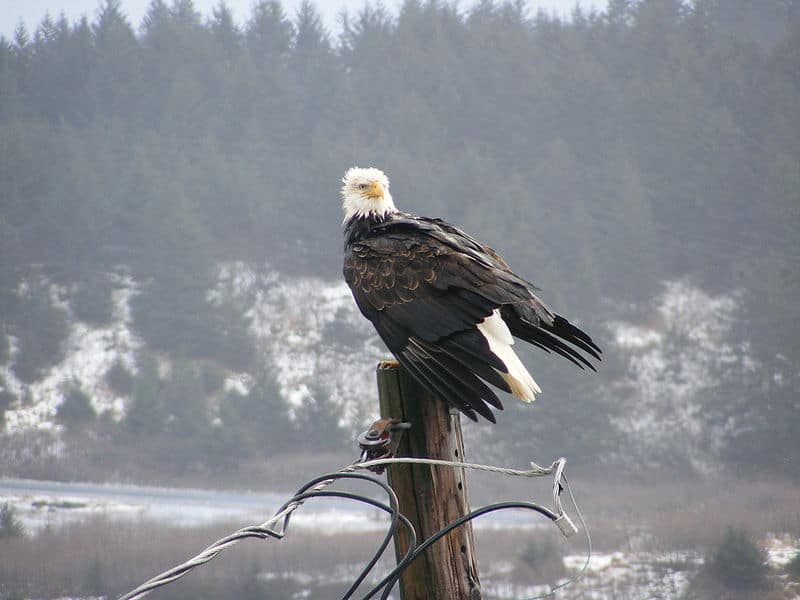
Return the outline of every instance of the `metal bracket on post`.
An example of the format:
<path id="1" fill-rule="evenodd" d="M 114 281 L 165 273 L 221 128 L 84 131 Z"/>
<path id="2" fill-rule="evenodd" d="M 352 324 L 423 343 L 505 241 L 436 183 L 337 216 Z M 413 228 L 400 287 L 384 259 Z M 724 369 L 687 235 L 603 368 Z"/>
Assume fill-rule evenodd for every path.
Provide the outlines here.
<path id="1" fill-rule="evenodd" d="M 372 423 L 368 430 L 360 434 L 357 439 L 361 452 L 360 462 L 387 458 L 393 458 L 401 439 L 403 431 L 411 428 L 411 424 L 396 418 L 381 418 Z M 385 469 L 385 465 L 380 465 L 367 468 L 380 475 Z"/>

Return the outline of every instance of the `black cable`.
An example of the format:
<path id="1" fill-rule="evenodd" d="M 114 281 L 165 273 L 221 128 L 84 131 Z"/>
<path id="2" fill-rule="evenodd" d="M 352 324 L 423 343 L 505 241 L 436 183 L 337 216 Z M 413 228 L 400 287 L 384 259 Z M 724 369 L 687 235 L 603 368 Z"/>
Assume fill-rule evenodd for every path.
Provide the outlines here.
<path id="1" fill-rule="evenodd" d="M 468 522 L 483 515 L 500 510 L 518 508 L 535 511 L 554 521 L 558 518 L 556 514 L 543 506 L 533 503 L 521 502 L 504 502 L 488 505 L 467 514 L 457 519 L 428 538 L 416 548 L 407 562 L 400 564 L 387 576 L 383 594 L 380 600 L 386 600 L 397 582 L 409 564 L 434 543 L 455 529 Z M 361 600 L 369 600 L 380 588 L 376 586 Z"/>
<path id="2" fill-rule="evenodd" d="M 554 522 L 559 516 L 543 506 L 529 502 L 501 502 L 485 506 L 457 519 L 417 545 L 417 534 L 412 524 L 399 510 L 398 498 L 390 486 L 374 476 L 358 473 L 338 472 L 319 476 L 304 485 L 275 514 L 280 513 L 295 504 L 294 509 L 310 498 L 341 498 L 365 503 L 390 514 L 390 525 L 380 545 L 340 600 L 349 600 L 369 575 L 385 552 L 392 538 L 398 535 L 400 526 L 405 527 L 408 537 L 408 547 L 403 557 L 390 572 L 368 591 L 362 600 L 369 600 L 382 591 L 381 600 L 386 600 L 403 573 L 409 565 L 434 543 L 457 528 L 481 516 L 501 510 L 514 509 L 534 510 Z M 379 486 L 388 496 L 388 504 L 354 492 L 318 489 L 307 491 L 322 483 L 331 484 L 341 479 L 360 480 Z M 260 526 L 248 527 L 228 536 L 208 547 L 206 551 L 233 541 L 249 537 L 261 539 L 273 538 L 280 539 L 284 537 L 292 512 L 283 518 L 283 526 L 280 531 Z M 125 597 L 136 597 L 140 594 L 175 581 L 200 564 L 204 564 L 221 553 L 224 548 L 220 548 L 200 563 L 187 563 L 165 573 L 166 577 L 151 582 L 147 585 L 137 589 L 134 596 L 128 593 Z"/>
<path id="3" fill-rule="evenodd" d="M 356 473 L 332 473 L 320 476 L 308 482 L 298 490 L 294 497 L 282 506 L 279 512 L 294 502 L 316 497 L 336 497 L 358 501 L 374 506 L 390 514 L 391 520 L 390 526 L 379 548 L 340 600 L 348 600 L 369 574 L 380 559 L 393 536 L 397 535 L 399 522 L 403 523 L 409 533 L 409 546 L 404 556 L 390 572 L 363 596 L 362 600 L 369 600 L 382 590 L 381 600 L 386 600 L 407 567 L 429 547 L 444 536 L 466 523 L 484 515 L 501 510 L 515 509 L 533 510 L 553 521 L 559 517 L 546 507 L 530 502 L 504 502 L 488 505 L 473 511 L 457 519 L 428 538 L 420 545 L 416 546 L 416 532 L 408 519 L 399 512 L 398 501 L 395 493 L 386 483 L 372 476 Z M 383 489 L 389 498 L 390 505 L 385 504 L 363 495 L 347 492 L 324 490 L 305 492 L 321 482 L 340 479 L 353 479 L 366 481 L 377 485 Z M 284 519 L 284 528 L 288 525 L 291 514 Z"/>
<path id="4" fill-rule="evenodd" d="M 295 496 L 283 505 L 277 512 L 281 512 L 291 503 L 315 497 L 339 497 L 366 503 L 376 507 L 390 514 L 391 518 L 390 526 L 379 548 L 340 600 L 348 600 L 369 574 L 380 559 L 389 543 L 398 531 L 398 523 L 402 523 L 406 527 L 409 543 L 406 553 L 395 568 L 404 569 L 413 559 L 413 555 L 417 542 L 417 534 L 411 522 L 399 512 L 399 502 L 395 493 L 389 485 L 373 476 L 360 473 L 333 473 L 320 476 L 306 483 L 296 492 Z M 305 491 L 324 481 L 335 481 L 341 479 L 350 479 L 367 481 L 379 486 L 385 491 L 389 499 L 389 506 L 366 496 L 349 492 L 341 492 L 325 490 L 307 492 Z M 371 598 L 391 579 L 393 571 L 389 573 L 370 592 L 365 598 Z M 284 529 L 288 526 L 290 514 L 284 520 Z"/>
<path id="5" fill-rule="evenodd" d="M 316 497 L 336 497 L 354 500 L 369 504 L 392 514 L 393 522 L 377 551 L 370 560 L 350 587 L 339 600 L 348 600 L 369 574 L 383 554 L 390 541 L 398 531 L 397 524 L 401 523 L 406 527 L 409 537 L 410 545 L 400 564 L 404 565 L 412 560 L 412 554 L 416 546 L 416 533 L 410 521 L 403 515 L 385 504 L 362 495 L 341 491 L 320 490 L 314 492 L 310 492 L 297 496 L 298 500 Z"/>

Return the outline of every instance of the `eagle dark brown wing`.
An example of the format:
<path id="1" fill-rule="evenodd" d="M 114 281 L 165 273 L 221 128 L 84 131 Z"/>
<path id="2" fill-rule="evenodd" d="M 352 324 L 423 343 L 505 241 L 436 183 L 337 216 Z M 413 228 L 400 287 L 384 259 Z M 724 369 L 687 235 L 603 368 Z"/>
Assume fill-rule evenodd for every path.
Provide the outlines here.
<path id="1" fill-rule="evenodd" d="M 381 338 L 400 363 L 425 386 L 475 420 L 478 413 L 494 423 L 494 416 L 488 404 L 502 410 L 501 401 L 487 383 L 509 392 L 511 388 L 501 374 L 508 372 L 506 366 L 492 351 L 489 343 L 476 327 L 497 309 L 512 333 L 548 351 L 555 351 L 579 365 L 591 365 L 578 349 L 599 359 L 599 350 L 587 335 L 547 308 L 534 294 L 535 287 L 517 276 L 493 250 L 480 244 L 456 228 L 441 221 L 405 215 L 376 226 L 346 249 L 343 272 L 361 312 L 372 322 Z"/>

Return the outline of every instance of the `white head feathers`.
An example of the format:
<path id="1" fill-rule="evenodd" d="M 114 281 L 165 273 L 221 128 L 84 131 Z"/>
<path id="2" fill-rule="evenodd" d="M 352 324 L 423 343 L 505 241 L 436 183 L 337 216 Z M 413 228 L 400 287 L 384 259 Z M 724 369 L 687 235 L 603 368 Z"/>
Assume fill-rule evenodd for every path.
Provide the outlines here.
<path id="1" fill-rule="evenodd" d="M 380 170 L 376 168 L 364 168 L 354 167 L 347 170 L 342 180 L 343 185 L 341 189 L 342 205 L 345 213 L 344 222 L 349 221 L 353 216 L 366 217 L 370 215 L 383 216 L 390 213 L 397 212 L 389 188 L 389 181 L 386 175 Z"/>

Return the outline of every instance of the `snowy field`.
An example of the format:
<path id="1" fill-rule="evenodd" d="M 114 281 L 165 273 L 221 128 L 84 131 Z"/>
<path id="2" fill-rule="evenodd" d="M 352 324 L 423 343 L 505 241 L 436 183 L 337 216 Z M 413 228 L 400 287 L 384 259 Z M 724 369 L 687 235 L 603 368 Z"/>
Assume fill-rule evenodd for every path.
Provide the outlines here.
<path id="1" fill-rule="evenodd" d="M 289 497 L 283 494 L 265 493 L 232 493 L 193 489 L 65 483 L 2 478 L 0 482 L 0 501 L 13 505 L 29 533 L 34 535 L 46 528 L 81 522 L 99 516 L 113 521 L 146 522 L 191 528 L 219 522 L 232 522 L 242 526 L 263 522 Z M 560 598 L 603 600 L 617 598 L 635 600 L 679 598 L 685 593 L 692 574 L 703 562 L 703 555 L 698 551 L 680 550 L 662 553 L 639 551 L 593 552 L 581 580 L 566 586 L 559 594 Z M 322 503 L 309 502 L 292 516 L 291 530 L 299 534 L 380 532 L 385 530 L 388 520 L 380 513 L 343 501 L 326 501 Z M 583 539 L 570 544 L 571 552 L 563 557 L 563 576 L 549 585 L 536 585 L 522 582 L 514 562 L 487 557 L 481 558 L 481 572 L 485 597 L 498 599 L 529 598 L 548 593 L 552 586 L 563 584 L 583 570 L 588 555 L 582 551 Z M 310 573 L 303 571 L 265 571 L 260 576 L 267 580 L 288 580 L 303 582 L 311 588 L 326 583 L 352 580 L 358 573 L 359 565 L 339 564 L 335 573 Z M 478 532 L 491 530 L 491 536 L 526 527 L 546 531 L 550 525 L 519 513 L 507 513 L 496 518 L 475 522 Z M 767 550 L 769 563 L 776 568 L 785 565 L 797 551 L 800 541 L 784 535 L 770 535 L 760 541 Z"/>
<path id="2" fill-rule="evenodd" d="M 273 514 L 290 496 L 273 493 L 230 493 L 196 489 L 179 489 L 139 486 L 66 483 L 17 479 L 0 479 L 0 502 L 7 502 L 15 508 L 20 519 L 28 531 L 34 534 L 46 527 L 78 522 L 99 516 L 113 520 L 148 521 L 183 527 L 195 527 L 221 522 L 240 522 L 242 526 L 263 522 Z M 292 528 L 321 528 L 327 531 L 367 531 L 384 529 L 386 520 L 379 515 L 346 502 L 333 499 L 322 504 L 311 502 L 292 516 Z"/>
<path id="3" fill-rule="evenodd" d="M 677 447 L 696 473 L 714 474 L 717 449 L 707 441 L 722 439 L 740 425 L 735 418 L 713 423 L 704 418 L 702 399 L 714 390 L 751 376 L 757 369 L 747 341 L 733 338 L 731 326 L 739 304 L 736 292 L 714 296 L 681 281 L 665 283 L 663 293 L 633 319 L 606 323 L 623 370 L 620 379 L 610 383 L 629 407 L 614 424 L 625 439 L 628 451 L 645 464 L 658 464 L 659 457 Z M 220 265 L 217 287 L 208 291 L 209 302 L 234 307 L 246 317 L 257 348 L 274 367 L 281 393 L 291 409 L 300 406 L 314 396 L 313 382 L 326 381 L 326 393 L 343 426 L 358 430 L 370 420 L 375 371 L 363 367 L 387 356 L 367 322 L 359 316 L 345 284 L 306 277 L 287 280 L 266 266 L 258 268 L 240 262 Z M 0 479 L 0 500 L 13 506 L 27 531 L 34 536 L 46 529 L 98 520 L 195 528 L 221 523 L 238 527 L 265 522 L 291 495 L 266 492 L 232 493 L 204 490 Z M 62 452 L 56 415 L 67 385 L 77 385 L 90 398 L 97 413 L 119 421 L 131 399 L 116 395 L 105 380 L 108 368 L 118 360 L 134 374 L 143 342 L 133 332 L 129 300 L 138 293 L 138 283 L 120 276 L 114 296 L 114 320 L 106 326 L 91 327 L 72 319 L 64 359 L 38 381 L 27 385 L 16 379 L 10 364 L 0 365 L 0 374 L 9 390 L 24 401 L 10 407 L 5 416 L 4 433 L 52 432 L 52 455 Z M 691 576 L 703 561 L 701 553 L 680 548 L 662 554 L 635 546 L 624 552 L 593 552 L 583 578 L 558 593 L 565 600 L 680 598 L 686 592 Z M 302 537 L 317 533 L 374 534 L 385 530 L 389 521 L 379 511 L 342 500 L 311 501 L 292 516 L 291 531 Z M 485 598 L 529 598 L 550 592 L 550 586 L 532 585 L 516 563 L 484 555 L 480 565 Z M 498 535 L 527 530 L 547 531 L 553 526 L 526 513 L 503 513 L 475 522 L 476 530 Z M 352 579 L 359 567 L 343 561 L 334 572 L 311 573 L 293 569 L 258 573 L 262 579 L 308 582 L 308 589 L 328 582 Z M 800 548 L 800 540 L 779 533 L 760 536 L 774 568 L 786 564 Z M 563 578 L 550 584 L 557 585 L 578 573 L 587 559 L 581 542 L 571 543 L 563 562 Z M 253 374 L 228 371 L 226 387 L 245 393 L 253 384 Z M 16 458 L 10 448 L 0 448 L 0 459 L 10 465 Z M 160 357 L 160 367 L 170 369 L 169 358 Z M 62 296 L 53 285 L 54 298 Z"/>
<path id="4" fill-rule="evenodd" d="M 273 515 L 292 495 L 266 492 L 225 492 L 197 489 L 183 489 L 126 485 L 67 483 L 18 479 L 0 479 L 0 503 L 7 502 L 14 507 L 26 530 L 34 534 L 47 527 L 79 522 L 98 516 L 112 520 L 147 521 L 182 527 L 197 527 L 215 523 L 239 523 L 243 526 L 263 522 Z M 292 515 L 292 529 L 309 529 L 328 533 L 345 532 L 384 531 L 389 521 L 381 511 L 341 499 L 326 499 L 320 502 L 312 499 Z M 509 529 L 544 529 L 550 525 L 544 520 L 515 511 L 488 516 L 476 522 L 476 528 L 497 531 Z"/>

